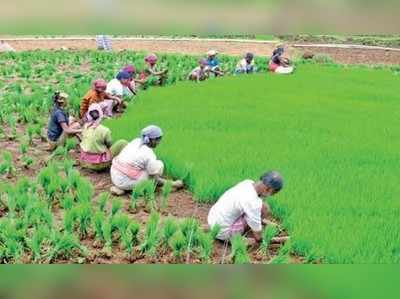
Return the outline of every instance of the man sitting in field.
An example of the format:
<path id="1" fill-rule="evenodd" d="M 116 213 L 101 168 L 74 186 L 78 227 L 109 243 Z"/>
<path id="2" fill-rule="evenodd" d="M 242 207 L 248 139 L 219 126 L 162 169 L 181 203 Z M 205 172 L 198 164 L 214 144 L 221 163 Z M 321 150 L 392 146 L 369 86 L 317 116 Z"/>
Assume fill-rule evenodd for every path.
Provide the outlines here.
<path id="1" fill-rule="evenodd" d="M 256 182 L 249 180 L 241 182 L 224 193 L 210 210 L 208 217 L 208 223 L 211 228 L 217 225 L 221 228 L 216 238 L 223 241 L 231 239 L 234 234 L 244 234 L 250 228 L 252 231 L 256 242 L 262 241 L 262 223 L 264 218 L 266 218 L 269 209 L 260 197 L 266 197 L 271 196 L 279 192 L 283 186 L 283 180 L 280 174 L 275 171 L 270 171 L 261 176 L 260 181 Z"/>

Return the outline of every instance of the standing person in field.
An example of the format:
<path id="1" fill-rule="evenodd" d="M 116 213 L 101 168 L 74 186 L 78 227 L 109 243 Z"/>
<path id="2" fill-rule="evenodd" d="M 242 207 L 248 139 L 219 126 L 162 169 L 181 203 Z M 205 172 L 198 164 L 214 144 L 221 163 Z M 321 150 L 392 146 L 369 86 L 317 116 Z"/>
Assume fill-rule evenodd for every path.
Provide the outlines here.
<path id="1" fill-rule="evenodd" d="M 249 53 L 246 54 L 244 58 L 239 61 L 236 67 L 235 73 L 238 74 L 249 74 L 255 72 L 256 72 L 255 60 L 254 59 L 254 54 L 249 52 Z"/>
<path id="2" fill-rule="evenodd" d="M 209 78 L 209 74 L 210 70 L 209 71 L 208 63 L 206 59 L 201 59 L 199 62 L 199 66 L 198 66 L 194 69 L 193 69 L 189 75 L 189 80 L 196 81 L 196 82 L 203 81 Z"/>
<path id="3" fill-rule="evenodd" d="M 269 197 L 279 192 L 283 187 L 283 180 L 281 175 L 275 171 L 269 171 L 261 176 L 260 180 L 256 182 L 250 180 L 246 180 L 238 184 L 225 192 L 214 205 L 211 209 L 208 215 L 208 223 L 211 228 L 217 225 L 221 228 L 217 238 L 224 241 L 229 239 L 236 234 L 244 234 L 250 228 L 256 241 L 260 242 L 262 238 L 262 223 L 264 218 L 266 218 L 269 209 L 260 197 Z"/>
<path id="4" fill-rule="evenodd" d="M 124 140 L 120 140 L 112 144 L 111 131 L 106 127 L 100 124 L 103 117 L 103 112 L 101 106 L 95 102 L 89 107 L 88 114 L 89 117 L 88 122 L 84 124 L 82 132 L 82 140 L 80 144 L 81 151 L 80 152 L 80 163 L 83 168 L 99 171 L 109 168 L 111 165 L 112 158 L 119 154 L 124 147 L 129 143 Z"/>
<path id="5" fill-rule="evenodd" d="M 216 50 L 211 50 L 207 52 L 207 60 L 210 71 L 211 72 L 216 76 L 223 76 L 224 74 L 224 73 L 221 69 L 219 61 L 217 57 L 218 53 Z"/>
<path id="6" fill-rule="evenodd" d="M 116 195 L 122 195 L 127 191 L 131 191 L 138 184 L 143 181 L 150 179 L 154 179 L 159 185 L 163 185 L 166 180 L 161 177 L 164 169 L 164 165 L 162 161 L 158 160 L 153 150 L 155 148 L 160 144 L 163 134 L 161 128 L 153 125 L 144 128 L 141 132 L 141 137 L 137 138 L 132 141 L 122 150 L 120 154 L 113 159 L 111 169 L 111 179 L 114 186 L 111 188 L 111 192 Z M 182 181 L 174 181 L 173 187 L 178 188 L 182 187 L 183 185 Z"/>
<path id="7" fill-rule="evenodd" d="M 54 107 L 53 108 L 48 125 L 47 133 L 48 141 L 49 145 L 48 150 L 52 151 L 59 146 L 64 146 L 67 137 L 71 137 L 81 133 L 80 123 L 76 122 L 74 118 L 69 116 L 68 112 L 66 110 L 68 103 L 68 94 L 60 92 L 56 92 L 53 96 Z"/>
<path id="8" fill-rule="evenodd" d="M 124 71 L 120 71 L 117 75 L 116 78 L 112 79 L 107 85 L 106 89 L 106 93 L 110 95 L 119 99 L 119 102 L 117 107 L 117 111 L 119 111 L 124 108 L 126 108 L 126 103 L 123 101 L 124 97 L 128 97 L 133 95 L 129 89 L 130 84 L 131 86 L 132 79 L 132 75 L 128 72 Z"/>
<path id="9" fill-rule="evenodd" d="M 294 69 L 295 68 L 291 65 L 291 61 L 287 58 L 283 57 L 284 51 L 285 51 L 283 47 L 279 47 L 273 51 L 273 54 L 269 63 L 269 70 L 276 73 L 281 74 L 289 74 L 293 73 Z"/>
<path id="10" fill-rule="evenodd" d="M 81 102 L 80 109 L 80 116 L 85 122 L 87 119 L 87 115 L 88 109 L 90 105 L 96 103 L 100 105 L 102 109 L 105 116 L 110 117 L 112 116 L 113 107 L 121 103 L 119 97 L 112 96 L 106 92 L 107 85 L 106 81 L 102 79 L 94 80 L 91 90 L 89 90 L 83 98 Z"/>
<path id="11" fill-rule="evenodd" d="M 168 69 L 166 69 L 159 71 L 157 69 L 157 64 L 158 58 L 156 54 L 149 54 L 149 55 L 145 57 L 145 61 L 146 67 L 141 73 L 139 78 L 142 85 L 146 88 L 150 85 L 163 85 L 166 83 L 167 77 Z"/>

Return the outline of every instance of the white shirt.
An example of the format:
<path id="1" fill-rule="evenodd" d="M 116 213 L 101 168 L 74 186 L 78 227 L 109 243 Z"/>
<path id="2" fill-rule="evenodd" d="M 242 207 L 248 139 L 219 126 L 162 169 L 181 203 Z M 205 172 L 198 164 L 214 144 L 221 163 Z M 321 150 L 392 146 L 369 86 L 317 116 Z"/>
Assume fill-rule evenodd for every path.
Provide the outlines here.
<path id="1" fill-rule="evenodd" d="M 124 95 L 124 87 L 118 79 L 112 79 L 107 85 L 106 92 L 114 96 L 121 97 Z"/>
<path id="2" fill-rule="evenodd" d="M 244 58 L 242 59 L 238 62 L 238 63 L 236 67 L 236 69 L 244 71 L 246 71 L 248 66 L 254 66 L 255 62 L 254 64 L 254 59 L 252 60 L 250 64 L 248 64 L 246 59 Z"/>
<path id="3" fill-rule="evenodd" d="M 121 152 L 116 158 L 119 161 L 134 167 L 138 169 L 144 170 L 150 175 L 161 175 L 163 171 L 164 166 L 162 161 L 158 160 L 155 154 L 151 148 L 143 144 L 140 138 L 137 138 L 130 142 Z"/>
<path id="4" fill-rule="evenodd" d="M 210 227 L 218 224 L 222 230 L 229 228 L 242 216 L 244 216 L 245 220 L 251 229 L 256 232 L 262 231 L 262 226 L 261 213 L 263 202 L 261 198 L 259 198 L 254 186 L 254 181 L 250 180 L 245 180 L 225 192 L 219 199 L 211 209 L 208 216 L 208 222 Z"/>

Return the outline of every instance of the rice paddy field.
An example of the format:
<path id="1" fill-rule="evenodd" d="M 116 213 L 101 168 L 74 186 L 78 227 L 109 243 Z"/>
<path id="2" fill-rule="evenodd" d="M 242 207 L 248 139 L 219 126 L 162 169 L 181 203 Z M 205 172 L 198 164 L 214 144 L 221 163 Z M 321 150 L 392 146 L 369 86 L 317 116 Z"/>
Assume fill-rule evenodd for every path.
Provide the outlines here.
<path id="1" fill-rule="evenodd" d="M 309 61 L 298 60 L 295 74 L 283 77 L 266 73 L 266 58 L 257 56 L 258 74 L 239 76 L 231 75 L 238 57 L 222 56 L 221 61 L 229 75 L 200 83 L 184 82 L 188 73 L 197 64 L 198 56 L 160 54 L 160 66 L 170 68 L 167 87 L 152 87 L 130 100 L 127 112 L 103 123 L 112 130 L 113 139 L 133 139 L 145 125 L 156 124 L 163 128 L 165 135 L 156 153 L 165 163 L 168 176 L 183 179 L 198 208 L 205 210 L 229 187 L 246 178 L 256 179 L 267 169 L 277 169 L 285 178 L 285 189 L 269 201 L 274 215 L 291 239 L 279 252 L 266 250 L 261 262 L 289 263 L 288 254 L 299 257 L 306 263 L 396 263 L 400 261 L 400 203 L 397 197 L 400 192 L 398 181 L 400 165 L 396 149 L 400 146 L 398 135 L 400 80 L 398 68 L 336 65 L 325 56 Z M 110 81 L 122 66 L 131 62 L 141 70 L 145 53 L 132 52 L 108 53 L 92 51 L 33 51 L 0 55 L 0 263 L 116 263 L 137 262 L 220 263 L 222 248 L 213 242 L 212 233 L 203 231 L 198 219 L 172 217 L 171 209 L 190 210 L 195 205 L 184 206 L 175 198 L 168 203 L 168 190 L 163 190 L 156 196 L 151 185 L 148 194 L 136 192 L 121 199 L 110 197 L 107 191 L 109 180 L 108 174 L 88 175 L 75 165 L 77 143 L 72 140 L 49 156 L 43 149 L 45 142 L 42 137 L 52 103 L 51 96 L 56 89 L 70 94 L 69 108 L 71 115 L 78 112 L 81 98 L 89 88 L 93 79 L 102 77 Z M 253 262 L 242 239 L 237 239 L 226 262 L 244 263 Z M 163 210 L 158 200 L 167 202 L 169 209 Z M 148 202 L 157 208 L 146 212 Z M 195 244 L 190 242 L 196 231 Z"/>
<path id="2" fill-rule="evenodd" d="M 399 77 L 387 70 L 375 70 L 355 67 L 351 68 L 336 66 L 300 65 L 293 76 L 284 77 L 261 74 L 252 76 L 223 78 L 196 85 L 186 82 L 168 88 L 154 89 L 140 97 L 121 118 L 107 123 L 114 133 L 114 138 L 132 139 L 143 126 L 154 123 L 165 129 L 165 136 L 158 153 L 166 163 L 168 172 L 175 177 L 183 178 L 199 201 L 213 202 L 230 186 L 246 178 L 256 178 L 266 169 L 276 169 L 281 171 L 286 181 L 285 189 L 271 201 L 275 215 L 282 219 L 292 238 L 294 250 L 309 261 L 319 261 L 329 263 L 395 263 L 400 261 L 400 204 L 398 197 L 400 190 L 398 180 L 400 166 L 397 149 L 400 145 L 397 122 L 400 118 Z"/>

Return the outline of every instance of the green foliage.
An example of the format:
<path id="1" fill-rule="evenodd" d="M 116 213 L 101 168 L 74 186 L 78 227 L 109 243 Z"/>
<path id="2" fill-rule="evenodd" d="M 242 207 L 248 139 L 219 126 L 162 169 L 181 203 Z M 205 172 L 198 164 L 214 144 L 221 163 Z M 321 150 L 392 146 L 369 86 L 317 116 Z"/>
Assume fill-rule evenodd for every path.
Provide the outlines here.
<path id="1" fill-rule="evenodd" d="M 153 119 L 174 138 L 164 138 L 157 150 L 158 157 L 164 161 L 167 174 L 173 177 L 182 177 L 196 199 L 212 203 L 228 189 L 244 179 L 256 179 L 268 169 L 276 169 L 282 173 L 287 184 L 282 191 L 271 198 L 272 213 L 283 221 L 291 236 L 295 237 L 295 253 L 306 256 L 310 252 L 318 252 L 323 262 L 346 263 L 391 263 L 400 261 L 395 248 L 399 247 L 395 228 L 400 225 L 400 219 L 392 212 L 400 209 L 394 195 L 400 193 L 400 186 L 397 181 L 400 162 L 395 159 L 400 143 L 397 139 L 398 109 L 399 79 L 389 69 L 375 70 L 364 67 L 341 67 L 309 63 L 298 65 L 296 72 L 293 76 L 274 76 L 267 74 L 248 76 L 238 76 L 207 81 L 195 86 L 189 82 L 178 84 L 172 88 L 153 89 L 140 95 L 140 100 L 121 117 L 105 123 L 113 132 L 114 139 L 130 139 Z M 371 239 L 375 240 L 374 245 L 368 245 Z M 265 86 L 273 86 L 266 93 Z M 334 235 L 325 232 L 334 231 Z"/>
<path id="2" fill-rule="evenodd" d="M 251 262 L 247 249 L 247 243 L 246 238 L 239 234 L 235 234 L 231 239 L 231 245 L 232 249 L 231 256 L 232 259 L 235 264 L 247 264 Z"/>
<path id="3" fill-rule="evenodd" d="M 116 198 L 115 197 L 112 201 L 111 212 L 111 216 L 113 217 L 122 209 L 123 205 L 122 201 Z"/>
<path id="4" fill-rule="evenodd" d="M 262 237 L 262 241 L 260 247 L 261 252 L 265 253 L 263 254 L 268 254 L 268 248 L 273 238 L 278 234 L 279 230 L 277 226 L 272 224 L 270 224 L 263 230 Z"/>
<path id="5" fill-rule="evenodd" d="M 93 219 L 94 225 L 95 235 L 96 239 L 100 241 L 104 241 L 103 228 L 105 220 L 105 215 L 103 211 L 97 211 L 94 216 L 94 221 Z"/>
<path id="6" fill-rule="evenodd" d="M 86 238 L 88 234 L 91 225 L 93 213 L 91 205 L 89 202 L 84 202 L 86 203 L 82 203 L 75 208 L 77 212 L 77 217 L 79 221 L 80 235 L 82 239 Z"/>
<path id="7" fill-rule="evenodd" d="M 214 239 L 211 233 L 205 233 L 201 230 L 198 234 L 198 240 L 199 256 L 203 262 L 208 263 L 210 262 L 210 259 L 213 251 Z"/>
<path id="8" fill-rule="evenodd" d="M 2 157 L 2 161 L 0 164 L 0 175 L 5 175 L 3 174 L 12 175 L 15 173 L 15 166 L 14 168 L 12 153 L 8 151 L 3 151 Z"/>
<path id="9" fill-rule="evenodd" d="M 107 203 L 108 203 L 109 199 L 109 193 L 105 192 L 103 192 L 99 195 L 98 202 L 98 207 L 99 211 L 104 212 L 105 212 Z"/>
<path id="10" fill-rule="evenodd" d="M 158 227 L 160 219 L 160 215 L 156 212 L 153 211 L 150 215 L 148 221 L 146 225 L 145 233 L 143 242 L 140 247 L 141 252 L 144 253 L 149 256 L 153 257 L 156 255 L 157 251 L 157 247 L 159 243 L 160 239 L 159 230 L 158 232 Z"/>
<path id="11" fill-rule="evenodd" d="M 170 194 L 172 190 L 172 182 L 173 181 L 169 180 L 165 182 L 162 188 L 162 196 L 161 209 L 164 210 L 168 207 L 168 201 Z"/>
<path id="12" fill-rule="evenodd" d="M 173 251 L 173 254 L 176 259 L 181 260 L 187 245 L 186 239 L 184 235 L 183 235 L 181 231 L 178 231 L 172 238 L 170 242 L 170 246 Z"/>
<path id="13" fill-rule="evenodd" d="M 168 245 L 171 239 L 177 231 L 178 231 L 179 227 L 175 220 L 172 218 L 168 218 L 164 221 L 162 231 L 162 241 L 165 246 L 169 246 Z"/>

